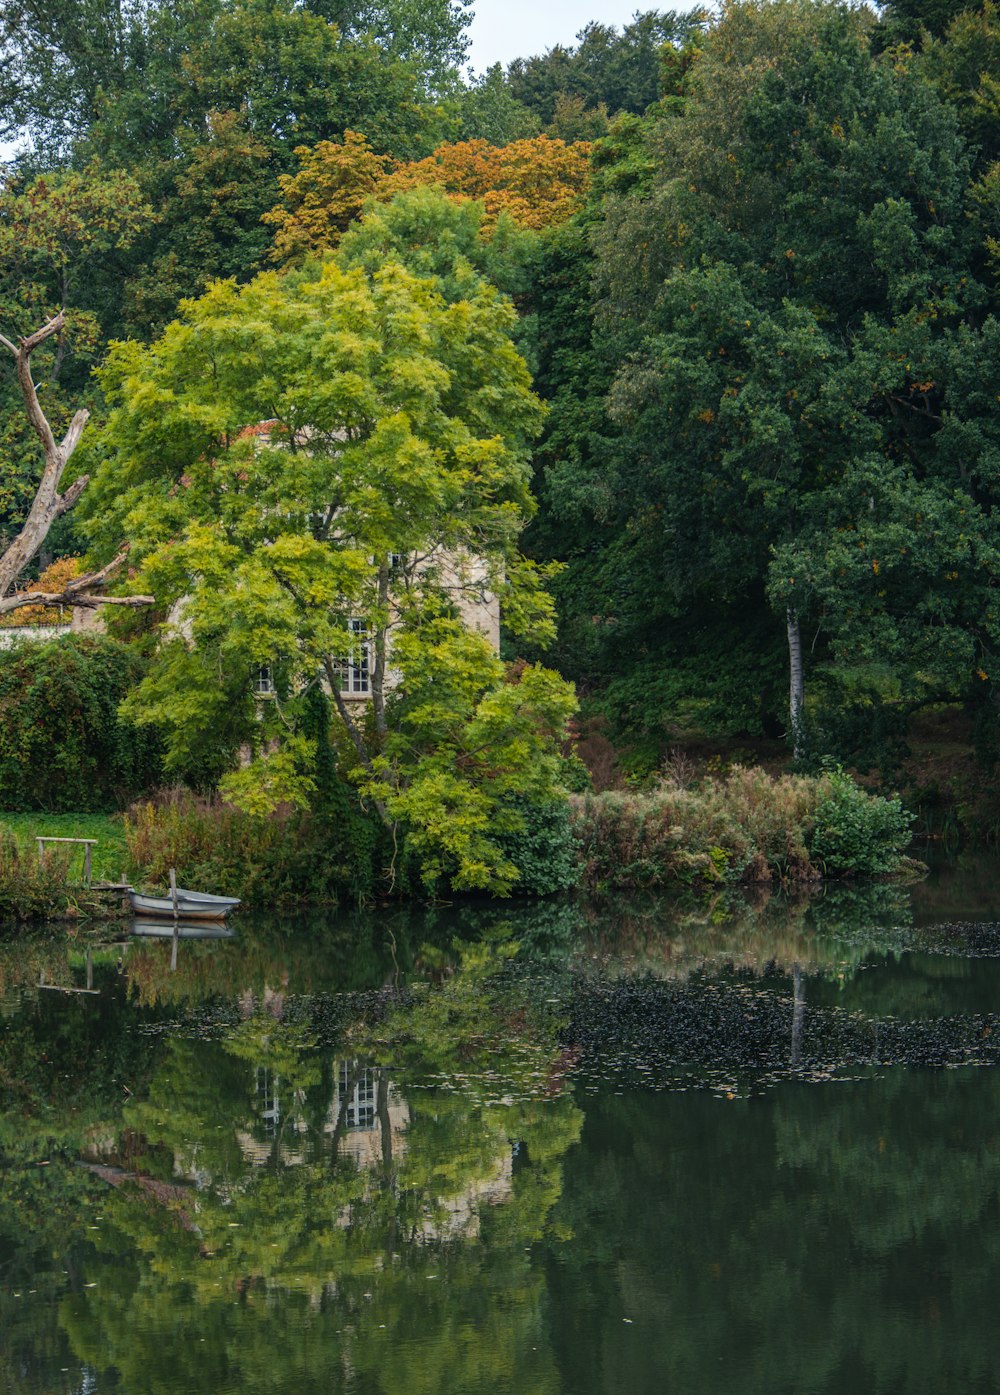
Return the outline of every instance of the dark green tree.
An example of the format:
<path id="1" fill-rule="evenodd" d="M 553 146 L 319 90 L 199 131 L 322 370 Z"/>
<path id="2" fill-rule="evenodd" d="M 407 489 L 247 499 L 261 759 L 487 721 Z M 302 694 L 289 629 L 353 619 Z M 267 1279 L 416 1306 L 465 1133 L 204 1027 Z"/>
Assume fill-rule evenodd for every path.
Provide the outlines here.
<path id="1" fill-rule="evenodd" d="M 543 55 L 515 60 L 508 68 L 508 79 L 513 97 L 532 111 L 546 128 L 556 120 L 560 98 L 579 99 L 585 110 L 594 111 L 602 107 L 613 116 L 622 112 L 641 114 L 661 96 L 661 66 L 664 49 L 683 44 L 705 21 L 700 9 L 684 14 L 651 10 L 637 13 L 620 33 L 615 27 L 591 21 L 577 34 L 577 47 L 554 46 Z"/>
<path id="2" fill-rule="evenodd" d="M 614 379 L 607 403 L 618 434 L 615 449 L 590 453 L 590 470 L 559 460 L 548 467 L 549 496 L 553 508 L 603 507 L 610 566 L 595 560 L 607 602 L 596 625 L 619 634 L 618 651 L 627 674 L 663 666 L 655 691 L 705 707 L 734 677 L 724 649 L 742 630 L 758 660 L 740 678 L 778 714 L 772 662 L 786 633 L 791 673 L 791 727 L 802 750 L 804 627 L 820 662 L 868 664 L 867 687 L 910 699 L 963 693 L 981 667 L 988 674 L 997 636 L 987 599 L 995 578 L 992 486 L 969 460 L 992 459 L 993 413 L 970 385 L 991 357 L 994 329 L 970 265 L 975 249 L 964 207 L 972 163 L 951 113 L 912 69 L 871 57 L 868 20 L 833 4 L 732 5 L 709 36 L 687 79 L 685 100 L 647 125 L 646 140 L 658 170 L 632 193 L 606 198 L 598 239 L 598 334 Z"/>

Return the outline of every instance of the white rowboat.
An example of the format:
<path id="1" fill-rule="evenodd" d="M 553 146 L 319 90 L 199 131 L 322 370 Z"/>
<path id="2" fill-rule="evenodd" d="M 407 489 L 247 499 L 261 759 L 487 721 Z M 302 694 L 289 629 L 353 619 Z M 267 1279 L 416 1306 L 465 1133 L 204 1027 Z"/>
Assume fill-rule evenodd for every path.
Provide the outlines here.
<path id="1" fill-rule="evenodd" d="M 225 919 L 226 915 L 240 905 L 240 899 L 213 895 L 177 888 L 175 894 L 164 897 L 151 896 L 132 891 L 130 897 L 132 908 L 136 915 L 161 919 L 192 921 L 220 921 Z"/>

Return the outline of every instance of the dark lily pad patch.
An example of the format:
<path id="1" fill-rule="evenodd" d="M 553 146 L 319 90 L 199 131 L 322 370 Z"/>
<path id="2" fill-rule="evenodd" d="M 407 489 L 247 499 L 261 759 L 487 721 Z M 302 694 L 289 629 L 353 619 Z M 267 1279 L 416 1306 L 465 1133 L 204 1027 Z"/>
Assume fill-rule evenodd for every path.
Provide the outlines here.
<path id="1" fill-rule="evenodd" d="M 946 1068 L 1000 1063 L 1000 1013 L 907 1021 L 837 1008 L 809 1006 L 806 978 L 793 986 L 784 974 L 766 973 L 761 977 L 746 975 L 689 979 L 685 984 L 634 981 L 584 988 L 574 999 L 569 1035 L 579 1054 L 576 1074 L 586 1086 L 673 1088 L 704 1086 L 734 1094 L 752 1093 L 784 1078 L 826 1080 L 899 1066 Z"/>

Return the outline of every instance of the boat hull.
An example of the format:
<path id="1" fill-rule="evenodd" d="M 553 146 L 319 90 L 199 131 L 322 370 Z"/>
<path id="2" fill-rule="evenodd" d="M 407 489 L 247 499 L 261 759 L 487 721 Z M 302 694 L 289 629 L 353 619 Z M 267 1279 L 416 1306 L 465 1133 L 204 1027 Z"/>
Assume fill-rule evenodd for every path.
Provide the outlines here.
<path id="1" fill-rule="evenodd" d="M 136 892 L 130 892 L 130 900 L 134 913 L 145 918 L 192 921 L 221 921 L 240 904 L 239 899 L 194 892 L 177 888 L 176 901 L 171 897 L 155 897 Z"/>
<path id="2" fill-rule="evenodd" d="M 236 931 L 219 921 L 192 922 L 188 921 L 169 921 L 165 918 L 160 920 L 144 919 L 136 919 L 131 926 L 131 933 L 141 938 L 196 940 L 229 940 L 235 938 Z"/>

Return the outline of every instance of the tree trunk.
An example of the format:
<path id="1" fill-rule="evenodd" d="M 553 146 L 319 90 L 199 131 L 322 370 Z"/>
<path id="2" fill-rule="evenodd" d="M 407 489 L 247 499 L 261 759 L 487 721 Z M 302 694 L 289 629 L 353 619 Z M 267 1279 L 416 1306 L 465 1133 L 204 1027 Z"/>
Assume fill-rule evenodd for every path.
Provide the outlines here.
<path id="1" fill-rule="evenodd" d="M 790 1063 L 793 1068 L 798 1068 L 801 1064 L 802 1052 L 801 1048 L 802 1040 L 802 1031 L 806 1005 L 803 973 L 800 965 L 796 962 L 793 966 L 793 1010 L 791 1040 L 791 1054 Z"/>
<path id="2" fill-rule="evenodd" d="M 89 420 L 86 409 L 76 412 L 62 441 L 58 443 L 38 400 L 31 365 L 33 352 L 54 335 L 63 336 L 65 315 L 61 312 L 46 324 L 16 344 L 0 333 L 0 343 L 14 358 L 18 381 L 27 416 L 42 446 L 45 462 L 34 500 L 20 532 L 0 557 L 0 613 L 7 613 L 28 604 L 46 603 L 88 607 L 108 603 L 108 599 L 86 594 L 88 588 L 101 585 L 112 571 L 124 561 L 125 551 L 99 573 L 77 579 L 61 594 L 14 593 L 15 583 L 40 550 L 54 522 L 74 506 L 88 482 L 88 475 L 81 476 L 63 492 L 59 492 L 63 474 Z M 152 597 L 113 598 L 113 603 L 131 605 L 152 604 Z"/>
<path id="3" fill-rule="evenodd" d="M 387 563 L 383 562 L 379 569 L 378 582 L 378 600 L 380 617 L 386 617 L 385 623 L 379 623 L 373 638 L 374 661 L 371 674 L 373 709 L 376 730 L 380 743 L 388 733 L 385 715 L 385 684 L 387 651 L 386 636 L 387 610 L 389 599 L 389 568 Z"/>
<path id="4" fill-rule="evenodd" d="M 786 613 L 789 660 L 789 708 L 793 748 L 793 753 L 796 759 L 800 759 L 804 753 L 804 686 L 800 627 L 797 612 L 789 608 Z"/>

